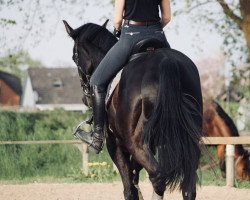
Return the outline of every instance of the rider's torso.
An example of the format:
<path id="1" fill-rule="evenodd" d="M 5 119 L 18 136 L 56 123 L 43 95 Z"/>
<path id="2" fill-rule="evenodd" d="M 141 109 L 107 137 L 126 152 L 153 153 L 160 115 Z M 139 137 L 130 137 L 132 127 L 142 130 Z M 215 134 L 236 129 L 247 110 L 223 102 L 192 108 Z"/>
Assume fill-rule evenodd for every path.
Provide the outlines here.
<path id="1" fill-rule="evenodd" d="M 159 6 L 160 0 L 125 0 L 125 6 L 124 19 L 128 20 L 141 21 L 158 21 L 160 20 L 159 13 Z"/>

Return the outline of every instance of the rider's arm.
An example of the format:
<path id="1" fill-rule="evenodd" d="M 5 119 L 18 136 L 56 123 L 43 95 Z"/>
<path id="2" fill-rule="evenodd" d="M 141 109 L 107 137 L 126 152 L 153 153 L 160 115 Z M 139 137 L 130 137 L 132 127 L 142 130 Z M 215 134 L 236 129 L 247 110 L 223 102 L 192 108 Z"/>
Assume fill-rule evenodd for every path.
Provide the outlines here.
<path id="1" fill-rule="evenodd" d="M 122 26 L 123 15 L 125 3 L 125 0 L 115 0 L 115 8 L 113 22 L 114 27 L 116 30 L 120 30 L 121 24 Z"/>
<path id="2" fill-rule="evenodd" d="M 171 13 L 170 0 L 161 0 L 160 6 L 162 18 L 161 21 L 163 29 L 170 21 L 171 19 Z"/>

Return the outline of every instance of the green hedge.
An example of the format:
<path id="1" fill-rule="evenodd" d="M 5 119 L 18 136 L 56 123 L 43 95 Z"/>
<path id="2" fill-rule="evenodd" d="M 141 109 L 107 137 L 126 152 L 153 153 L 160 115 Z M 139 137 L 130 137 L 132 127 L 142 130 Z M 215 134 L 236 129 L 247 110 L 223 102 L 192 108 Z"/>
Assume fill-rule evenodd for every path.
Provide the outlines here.
<path id="1" fill-rule="evenodd" d="M 72 145 L 64 144 L 56 144 L 50 145 L 44 144 L 46 145 L 0 145 L 0 179 L 4 180 L 15 179 L 20 179 L 37 176 L 41 176 L 66 177 L 75 170 L 81 168 L 81 155 L 78 149 Z M 31 113 L 25 112 L 0 111 L 0 140 L 6 141 L 25 140 L 58 140 L 73 139 L 72 134 L 72 128 L 86 116 L 82 113 L 70 112 L 66 112 L 62 110 L 55 110 L 57 111 Z"/>

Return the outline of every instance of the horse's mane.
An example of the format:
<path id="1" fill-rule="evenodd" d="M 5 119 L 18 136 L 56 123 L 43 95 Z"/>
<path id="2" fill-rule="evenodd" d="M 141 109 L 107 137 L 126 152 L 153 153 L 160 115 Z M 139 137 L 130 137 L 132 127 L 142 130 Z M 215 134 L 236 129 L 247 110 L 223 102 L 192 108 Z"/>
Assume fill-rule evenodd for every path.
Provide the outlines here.
<path id="1" fill-rule="evenodd" d="M 117 42 L 117 38 L 110 32 L 104 27 L 96 24 L 91 23 L 87 23 L 74 30 L 74 32 L 71 37 L 75 40 L 78 39 L 79 41 L 86 40 L 90 42 L 101 49 L 106 52 Z"/>
<path id="2" fill-rule="evenodd" d="M 218 114 L 223 120 L 228 127 L 231 132 L 232 136 L 239 136 L 239 133 L 236 126 L 233 121 L 228 115 L 217 102 L 214 101 L 213 103 L 217 106 L 215 106 L 216 111 Z M 243 154 L 244 153 L 244 149 L 242 145 L 235 145 L 239 153 L 239 154 Z"/>

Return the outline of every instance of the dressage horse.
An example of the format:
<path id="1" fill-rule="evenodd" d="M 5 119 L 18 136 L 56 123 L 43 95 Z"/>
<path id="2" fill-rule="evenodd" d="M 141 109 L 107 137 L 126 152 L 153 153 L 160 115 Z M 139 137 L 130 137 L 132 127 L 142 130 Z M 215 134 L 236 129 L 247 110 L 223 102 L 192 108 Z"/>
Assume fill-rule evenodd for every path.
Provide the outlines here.
<path id="1" fill-rule="evenodd" d="M 139 172 L 143 168 L 147 171 L 154 190 L 152 199 L 162 199 L 166 188 L 171 191 L 176 188 L 180 188 L 184 200 L 194 200 L 196 197 L 196 186 L 197 178 L 196 171 L 198 167 L 201 152 L 202 120 L 202 98 L 199 75 L 196 67 L 192 61 L 185 55 L 175 50 L 162 48 L 134 56 L 124 67 L 120 80 L 111 97 L 110 102 L 107 106 L 106 141 L 107 149 L 121 176 L 124 188 L 124 196 L 126 200 L 132 200 L 143 199 L 138 185 L 139 179 Z M 91 23 L 86 24 L 76 29 L 71 28 L 67 22 L 63 20 L 67 32 L 74 41 L 73 54 L 73 59 L 78 68 L 83 94 L 83 103 L 91 107 L 89 80 L 91 75 L 110 48 L 117 42 L 117 38 L 106 29 L 107 22 L 102 26 Z"/>
<path id="2" fill-rule="evenodd" d="M 203 123 L 203 129 L 205 136 L 210 137 L 238 137 L 239 135 L 238 131 L 233 121 L 218 103 L 209 101 L 204 102 Z M 235 145 L 235 174 L 237 179 L 244 180 L 250 180 L 250 153 L 241 145 Z M 226 169 L 225 162 L 225 145 L 217 145 L 217 156 L 219 160 L 219 165 L 223 176 L 225 179 L 225 173 Z"/>

